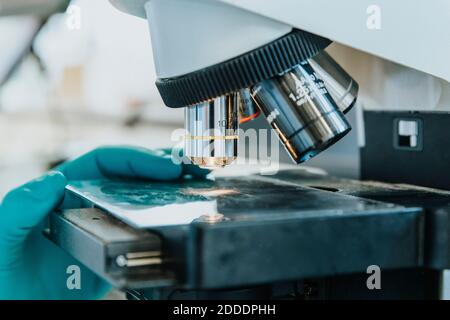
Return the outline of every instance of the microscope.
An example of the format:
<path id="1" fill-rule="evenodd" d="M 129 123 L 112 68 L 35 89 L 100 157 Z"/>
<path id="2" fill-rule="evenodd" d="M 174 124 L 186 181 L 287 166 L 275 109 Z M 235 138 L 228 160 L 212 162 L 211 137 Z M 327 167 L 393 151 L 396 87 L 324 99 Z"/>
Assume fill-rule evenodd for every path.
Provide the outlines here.
<path id="1" fill-rule="evenodd" d="M 67 188 L 67 197 L 77 197 L 84 205 L 51 214 L 47 236 L 95 272 L 135 299 L 278 299 L 393 298 L 437 299 L 449 297 L 450 241 L 450 181 L 447 177 L 450 141 L 445 130 L 450 126 L 450 33 L 450 4 L 439 0 L 416 3 L 382 0 L 375 6 L 370 1 L 280 0 L 109 0 L 118 10 L 148 20 L 157 75 L 156 85 L 166 106 L 185 110 L 185 155 L 196 165 L 212 168 L 231 165 L 238 155 L 239 125 L 264 116 L 294 163 L 300 164 L 314 157 L 340 140 L 352 129 L 345 115 L 356 104 L 363 127 L 360 131 L 360 180 L 333 177 L 303 168 L 282 171 L 272 176 L 255 174 L 168 183 L 125 181 L 72 181 Z M 381 273 L 382 284 L 369 282 L 373 271 Z M 333 50 L 347 62 L 340 65 L 332 56 Z"/>

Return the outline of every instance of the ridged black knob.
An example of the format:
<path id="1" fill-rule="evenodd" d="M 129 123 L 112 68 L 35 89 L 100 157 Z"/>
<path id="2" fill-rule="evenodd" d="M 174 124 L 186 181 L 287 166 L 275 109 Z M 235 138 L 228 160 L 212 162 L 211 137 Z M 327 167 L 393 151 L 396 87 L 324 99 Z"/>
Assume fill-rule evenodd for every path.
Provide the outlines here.
<path id="1" fill-rule="evenodd" d="M 248 87 L 287 71 L 301 62 L 314 56 L 328 46 L 331 42 L 330 40 L 295 28 L 292 32 L 268 44 L 232 59 L 179 77 L 157 79 L 156 85 L 165 104 L 170 107 L 176 108 L 191 105 Z"/>

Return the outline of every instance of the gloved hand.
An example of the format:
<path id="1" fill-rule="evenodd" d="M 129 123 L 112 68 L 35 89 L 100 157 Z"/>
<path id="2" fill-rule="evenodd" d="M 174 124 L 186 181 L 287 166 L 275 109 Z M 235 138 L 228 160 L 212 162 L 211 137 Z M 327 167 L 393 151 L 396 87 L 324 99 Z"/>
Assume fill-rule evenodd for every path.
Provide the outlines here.
<path id="1" fill-rule="evenodd" d="M 62 203 L 67 180 L 97 179 L 104 178 L 136 178 L 165 181 L 178 179 L 186 174 L 202 177 L 209 172 L 191 165 L 176 164 L 171 160 L 170 150 L 159 150 L 153 151 L 141 148 L 125 147 L 103 147 L 90 152 L 72 161 L 63 164 L 54 171 L 13 190 L 6 195 L 0 207 L 0 299 L 100 299 L 110 288 L 105 282 L 42 235 L 43 221 L 48 214 Z M 67 267 L 75 264 L 81 268 L 81 290 L 69 290 L 66 283 L 69 276 Z"/>

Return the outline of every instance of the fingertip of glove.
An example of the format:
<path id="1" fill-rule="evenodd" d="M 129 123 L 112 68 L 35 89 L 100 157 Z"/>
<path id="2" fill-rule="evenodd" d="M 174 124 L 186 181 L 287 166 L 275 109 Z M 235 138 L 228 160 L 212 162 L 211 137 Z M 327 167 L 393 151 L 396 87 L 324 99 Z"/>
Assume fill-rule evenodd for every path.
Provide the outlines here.
<path id="1" fill-rule="evenodd" d="M 183 170 L 182 165 L 174 162 L 170 156 L 164 156 L 159 159 L 158 163 L 155 163 L 155 167 L 150 174 L 150 178 L 164 181 L 175 180 L 181 177 Z"/>
<path id="2" fill-rule="evenodd" d="M 25 221 L 22 217 L 27 216 L 26 225 L 33 225 L 38 222 L 41 217 L 47 213 L 52 208 L 60 202 L 64 195 L 66 183 L 66 178 L 59 172 L 52 172 L 47 173 L 42 176 L 31 181 L 9 192 L 3 200 L 1 205 L 2 209 L 11 214 L 14 218 L 9 217 L 20 225 Z"/>
<path id="3" fill-rule="evenodd" d="M 58 171 L 50 171 L 44 175 L 40 178 L 43 183 L 50 185 L 57 189 L 64 189 L 67 183 L 67 180 L 63 173 L 62 173 Z"/>
<path id="4" fill-rule="evenodd" d="M 171 155 L 157 150 L 139 150 L 139 157 L 132 157 L 128 162 L 129 166 L 136 177 L 138 177 L 163 181 L 176 180 L 182 175 L 183 170 L 181 164 L 177 163 L 172 159 Z"/>
<path id="5" fill-rule="evenodd" d="M 61 172 L 57 171 L 51 171 L 36 179 L 35 179 L 23 186 L 23 190 L 30 194 L 31 197 L 38 199 L 45 199 L 51 196 L 59 197 L 63 194 L 67 181 L 65 177 Z"/>
<path id="6" fill-rule="evenodd" d="M 50 180 L 55 183 L 59 183 L 65 185 L 67 182 L 66 178 L 62 172 L 55 170 L 54 170 L 46 173 L 43 177 L 46 177 L 46 179 Z"/>
<path id="7" fill-rule="evenodd" d="M 184 164 L 183 167 L 183 174 L 186 174 L 191 175 L 198 178 L 203 178 L 207 176 L 211 171 L 211 170 L 199 167 L 199 166 L 192 164 Z"/>
<path id="8" fill-rule="evenodd" d="M 199 167 L 199 166 L 192 164 L 191 160 L 188 157 L 184 156 L 184 149 L 176 147 L 171 149 L 162 149 L 161 152 L 165 153 L 165 158 L 169 158 L 176 164 L 181 164 L 182 171 L 181 175 L 188 175 L 192 176 L 196 178 L 203 178 L 207 176 L 211 171 L 211 170 Z"/>

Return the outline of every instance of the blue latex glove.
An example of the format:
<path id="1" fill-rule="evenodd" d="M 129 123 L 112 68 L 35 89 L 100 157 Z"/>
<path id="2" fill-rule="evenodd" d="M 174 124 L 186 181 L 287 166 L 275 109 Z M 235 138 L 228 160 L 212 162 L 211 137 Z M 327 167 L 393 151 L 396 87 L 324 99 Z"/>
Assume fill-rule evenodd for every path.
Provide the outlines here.
<path id="1" fill-rule="evenodd" d="M 0 207 L 0 299 L 100 299 L 110 288 L 105 282 L 42 235 L 43 219 L 63 202 L 67 180 L 74 180 L 108 178 L 136 178 L 165 181 L 178 179 L 184 175 L 203 176 L 209 172 L 190 165 L 172 163 L 170 150 L 158 150 L 154 151 L 141 148 L 125 147 L 103 147 L 90 152 L 57 168 L 56 170 L 13 190 L 6 195 Z M 68 290 L 66 282 L 69 276 L 66 268 L 72 264 L 81 267 L 81 290 Z"/>

